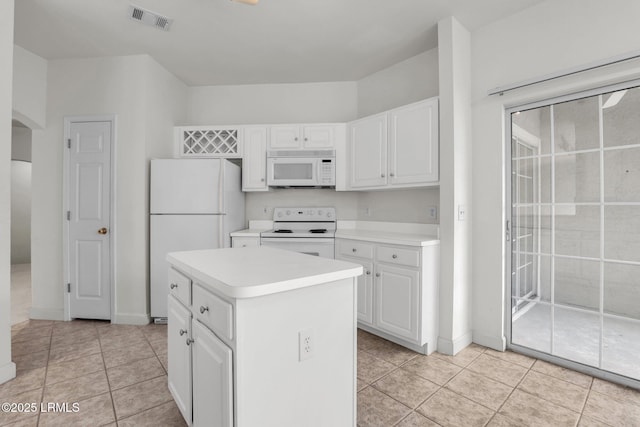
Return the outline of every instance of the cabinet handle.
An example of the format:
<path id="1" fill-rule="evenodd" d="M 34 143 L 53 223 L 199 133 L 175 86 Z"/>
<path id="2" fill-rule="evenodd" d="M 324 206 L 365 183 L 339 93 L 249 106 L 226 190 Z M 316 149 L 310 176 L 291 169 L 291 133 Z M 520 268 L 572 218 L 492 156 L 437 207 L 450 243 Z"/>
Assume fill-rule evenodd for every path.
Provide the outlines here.
<path id="1" fill-rule="evenodd" d="M 397 259 L 398 256 L 395 254 L 393 254 L 392 257 L 393 259 Z"/>
<path id="2" fill-rule="evenodd" d="M 204 311 L 209 311 L 209 307 L 201 306 L 200 309 L 200 313 L 203 314 L 206 312 Z"/>
<path id="3" fill-rule="evenodd" d="M 375 275 L 376 277 L 380 277 L 380 273 L 376 273 Z"/>
<path id="4" fill-rule="evenodd" d="M 264 182 L 266 180 L 263 178 L 261 178 L 261 182 Z"/>
<path id="5" fill-rule="evenodd" d="M 304 141 L 308 141 L 308 138 L 306 137 L 305 136 Z"/>
<path id="6" fill-rule="evenodd" d="M 385 174 L 381 174 L 381 177 L 384 178 L 385 176 Z"/>
<path id="7" fill-rule="evenodd" d="M 187 333 L 187 330 L 183 329 L 180 329 L 179 332 L 180 336 L 182 336 Z"/>
<path id="8" fill-rule="evenodd" d="M 355 252 L 353 253 L 357 252 L 357 249 L 356 248 L 352 248 L 352 252 Z"/>
<path id="9" fill-rule="evenodd" d="M 192 338 L 187 338 L 186 341 L 186 345 L 189 346 L 191 344 L 195 342 Z"/>
<path id="10" fill-rule="evenodd" d="M 371 271 L 366 271 L 366 275 L 371 275 Z"/>
<path id="11" fill-rule="evenodd" d="M 298 141 L 298 137 L 294 137 L 294 141 Z"/>
<path id="12" fill-rule="evenodd" d="M 390 177 L 394 177 L 394 173 L 390 173 Z"/>
<path id="13" fill-rule="evenodd" d="M 178 284 L 175 283 L 171 283 L 170 285 L 170 289 L 173 289 L 178 287 Z"/>

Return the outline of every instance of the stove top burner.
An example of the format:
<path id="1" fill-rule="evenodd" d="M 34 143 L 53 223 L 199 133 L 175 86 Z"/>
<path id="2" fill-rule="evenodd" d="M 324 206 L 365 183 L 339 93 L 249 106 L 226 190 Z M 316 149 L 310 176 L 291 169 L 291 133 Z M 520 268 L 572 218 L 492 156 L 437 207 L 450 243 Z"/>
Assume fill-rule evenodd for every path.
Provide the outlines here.
<path id="1" fill-rule="evenodd" d="M 273 231 L 275 233 L 293 233 L 293 231 L 288 229 L 278 229 Z"/>
<path id="2" fill-rule="evenodd" d="M 328 232 L 327 231 L 327 229 L 313 229 L 309 230 L 310 233 L 314 233 L 319 234 Z"/>

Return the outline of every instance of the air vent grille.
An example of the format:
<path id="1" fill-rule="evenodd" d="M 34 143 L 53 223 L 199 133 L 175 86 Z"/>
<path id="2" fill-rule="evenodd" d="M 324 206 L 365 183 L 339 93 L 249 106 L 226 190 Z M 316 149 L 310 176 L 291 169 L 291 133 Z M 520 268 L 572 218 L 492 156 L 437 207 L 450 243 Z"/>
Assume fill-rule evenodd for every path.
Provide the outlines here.
<path id="1" fill-rule="evenodd" d="M 130 5 L 129 10 L 129 15 L 130 19 L 135 20 L 144 24 L 155 27 L 161 29 L 168 32 L 173 21 L 173 20 L 166 17 L 134 5 Z"/>

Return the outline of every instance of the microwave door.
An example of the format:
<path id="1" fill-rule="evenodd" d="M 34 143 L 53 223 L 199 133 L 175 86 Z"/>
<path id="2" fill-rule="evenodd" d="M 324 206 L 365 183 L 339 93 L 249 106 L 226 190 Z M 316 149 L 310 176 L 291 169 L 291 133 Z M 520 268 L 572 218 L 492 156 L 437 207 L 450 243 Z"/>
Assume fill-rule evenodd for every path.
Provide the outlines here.
<path id="1" fill-rule="evenodd" d="M 282 186 L 316 185 L 317 167 L 317 163 L 316 159 L 271 159 L 269 171 L 269 185 Z"/>

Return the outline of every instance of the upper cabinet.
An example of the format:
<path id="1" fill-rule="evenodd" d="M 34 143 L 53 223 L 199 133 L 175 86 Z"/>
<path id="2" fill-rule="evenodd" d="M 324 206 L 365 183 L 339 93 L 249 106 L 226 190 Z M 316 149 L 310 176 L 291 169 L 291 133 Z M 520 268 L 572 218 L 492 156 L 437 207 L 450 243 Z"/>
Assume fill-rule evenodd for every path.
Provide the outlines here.
<path id="1" fill-rule="evenodd" d="M 265 126 L 248 126 L 244 128 L 244 138 L 242 173 L 242 191 L 268 191 L 266 171 L 266 156 L 268 136 L 268 128 Z"/>
<path id="2" fill-rule="evenodd" d="M 355 190 L 415 187 L 437 185 L 439 180 L 439 170 L 438 97 L 414 103 L 349 123 L 348 127 L 347 172 L 349 179 L 349 188 Z"/>
<path id="3" fill-rule="evenodd" d="M 340 124 L 315 124 L 311 125 L 274 125 L 270 126 L 270 137 L 269 150 L 286 149 L 320 149 L 335 148 L 340 130 L 344 133 L 344 125 Z"/>
<path id="4" fill-rule="evenodd" d="M 350 186 L 355 189 L 360 188 L 379 187 L 387 185 L 387 148 L 388 144 L 387 131 L 387 112 L 355 121 L 349 124 L 349 138 L 348 149 L 350 172 Z"/>
<path id="5" fill-rule="evenodd" d="M 242 158 L 242 126 L 181 126 L 175 128 L 175 138 L 178 157 L 193 157 L 200 158 L 204 157 L 227 158 Z"/>

